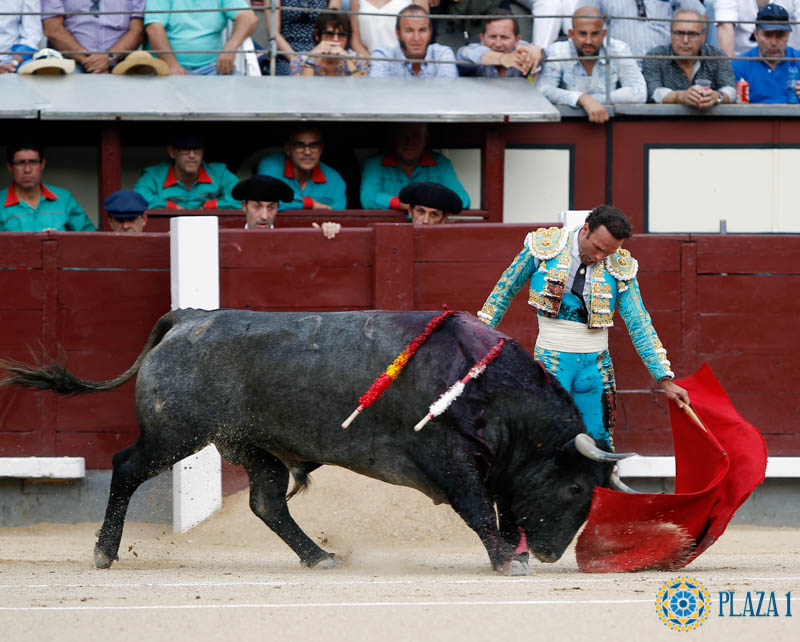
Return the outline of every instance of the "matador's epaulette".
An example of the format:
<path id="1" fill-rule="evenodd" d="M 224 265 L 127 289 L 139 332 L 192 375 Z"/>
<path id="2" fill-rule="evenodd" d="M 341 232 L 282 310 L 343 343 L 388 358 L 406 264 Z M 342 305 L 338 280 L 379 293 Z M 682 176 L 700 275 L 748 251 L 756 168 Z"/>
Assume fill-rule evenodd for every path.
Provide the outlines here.
<path id="1" fill-rule="evenodd" d="M 616 252 L 605 259 L 606 267 L 607 271 L 618 280 L 623 281 L 628 281 L 636 277 L 638 270 L 638 261 L 632 256 L 628 250 L 621 248 Z"/>
<path id="2" fill-rule="evenodd" d="M 548 260 L 558 255 L 565 247 L 570 237 L 569 230 L 564 228 L 552 227 L 547 228 L 539 228 L 527 235 L 525 241 L 525 245 L 534 257 L 541 260 Z"/>

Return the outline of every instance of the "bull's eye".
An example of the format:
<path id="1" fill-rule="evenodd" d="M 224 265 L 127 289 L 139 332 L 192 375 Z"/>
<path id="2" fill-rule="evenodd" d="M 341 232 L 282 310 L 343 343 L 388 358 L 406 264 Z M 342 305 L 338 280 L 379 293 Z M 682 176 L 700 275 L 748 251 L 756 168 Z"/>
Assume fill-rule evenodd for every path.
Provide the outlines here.
<path id="1" fill-rule="evenodd" d="M 582 495 L 583 491 L 582 487 L 578 484 L 573 484 L 569 486 L 569 492 L 570 492 L 572 496 L 577 496 Z"/>

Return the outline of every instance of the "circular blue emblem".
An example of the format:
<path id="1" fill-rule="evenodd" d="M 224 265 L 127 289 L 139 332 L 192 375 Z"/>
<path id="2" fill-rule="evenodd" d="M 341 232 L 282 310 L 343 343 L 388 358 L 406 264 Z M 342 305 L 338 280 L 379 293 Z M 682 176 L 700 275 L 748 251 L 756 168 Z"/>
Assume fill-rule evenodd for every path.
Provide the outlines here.
<path id="1" fill-rule="evenodd" d="M 711 600 L 709 592 L 703 584 L 694 578 L 687 576 L 677 576 L 663 584 L 657 594 L 655 604 L 658 617 L 668 628 L 678 631 L 689 631 L 699 628 L 707 619 L 711 611 Z"/>

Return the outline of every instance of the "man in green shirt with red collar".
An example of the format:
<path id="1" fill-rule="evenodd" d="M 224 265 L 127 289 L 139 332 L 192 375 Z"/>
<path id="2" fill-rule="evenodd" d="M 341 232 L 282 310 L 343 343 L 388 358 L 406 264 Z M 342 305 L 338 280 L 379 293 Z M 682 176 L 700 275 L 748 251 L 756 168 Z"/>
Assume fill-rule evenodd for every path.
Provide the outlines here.
<path id="1" fill-rule="evenodd" d="M 12 183 L 8 188 L 0 192 L 0 231 L 28 232 L 51 231 L 96 231 L 95 227 L 84 211 L 67 190 L 43 184 L 41 178 L 46 162 L 42 146 L 34 142 L 24 142 L 7 147 L 7 167 L 12 176 Z"/>
<path id="2" fill-rule="evenodd" d="M 204 140 L 199 136 L 191 134 L 174 136 L 167 146 L 167 153 L 172 160 L 145 168 L 134 189 L 147 199 L 149 209 L 240 209 L 241 204 L 231 196 L 232 189 L 239 181 L 238 177 L 229 170 L 224 163 L 204 163 Z"/>
<path id="3" fill-rule="evenodd" d="M 427 150 L 429 139 L 427 126 L 423 123 L 400 123 L 393 128 L 391 152 L 374 155 L 366 159 L 363 166 L 360 193 L 362 206 L 366 209 L 389 209 L 408 210 L 408 203 L 404 203 L 399 197 L 399 192 L 408 184 L 414 182 L 430 182 L 443 185 L 459 195 L 464 209 L 470 208 L 470 198 L 457 176 L 449 159 L 441 154 Z"/>
<path id="4" fill-rule="evenodd" d="M 324 144 L 320 130 L 313 126 L 301 124 L 290 131 L 283 152 L 276 152 L 262 157 L 257 168 L 257 174 L 269 176 L 281 180 L 290 186 L 295 194 L 291 201 L 278 204 L 280 210 L 295 209 L 327 209 L 342 210 L 347 208 L 346 183 L 338 172 L 321 160 L 324 150 Z"/>

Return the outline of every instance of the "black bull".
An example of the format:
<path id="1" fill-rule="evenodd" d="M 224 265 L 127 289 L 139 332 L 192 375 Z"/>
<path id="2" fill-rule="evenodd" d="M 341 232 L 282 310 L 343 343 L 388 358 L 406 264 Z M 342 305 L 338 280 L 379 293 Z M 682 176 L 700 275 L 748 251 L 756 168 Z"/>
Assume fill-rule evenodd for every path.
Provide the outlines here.
<path id="1" fill-rule="evenodd" d="M 337 465 L 380 480 L 417 489 L 437 502 L 448 502 L 481 539 L 497 572 L 527 573 L 527 555 L 514 553 L 523 530 L 530 549 L 541 561 L 557 561 L 586 518 L 595 485 L 608 485 L 612 465 L 577 453 L 575 437 L 586 430 L 575 405 L 563 388 L 516 342 L 507 339 L 501 354 L 447 411 L 416 434 L 412 427 L 427 413 L 429 405 L 504 336 L 466 313 L 453 314 L 422 346 L 393 385 L 345 431 L 340 425 L 375 379 L 436 313 L 426 312 L 376 311 L 317 313 L 265 313 L 231 310 L 183 310 L 166 314 L 157 323 L 133 367 L 115 379 L 104 382 L 82 382 L 56 363 L 40 367 L 0 363 L 11 374 L 0 385 L 18 384 L 70 393 L 107 390 L 123 384 L 138 372 L 135 401 L 141 430 L 137 442 L 115 454 L 108 506 L 95 549 L 96 566 L 107 568 L 117 557 L 128 502 L 139 485 L 212 442 L 228 461 L 244 465 L 250 480 L 250 508 L 309 566 L 335 566 L 333 555 L 321 549 L 297 525 L 287 510 L 288 475 L 294 475 L 296 491 L 306 485 L 308 472 L 323 464 Z"/>

